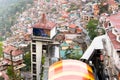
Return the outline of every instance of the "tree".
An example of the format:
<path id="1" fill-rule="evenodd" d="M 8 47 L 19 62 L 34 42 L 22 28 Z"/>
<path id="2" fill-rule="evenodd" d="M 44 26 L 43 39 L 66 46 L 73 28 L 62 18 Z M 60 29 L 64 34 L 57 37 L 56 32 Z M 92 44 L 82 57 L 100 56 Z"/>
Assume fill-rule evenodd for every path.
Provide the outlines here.
<path id="1" fill-rule="evenodd" d="M 78 53 L 80 52 L 80 49 L 78 49 L 68 48 L 65 53 L 67 55 L 65 55 L 67 59 L 75 59 L 79 60 L 81 58 L 82 54 Z"/>
<path id="2" fill-rule="evenodd" d="M 26 54 L 24 56 L 24 61 L 26 65 L 26 67 L 25 67 L 27 72 L 28 71 L 31 69 L 31 56 L 30 52 L 26 52 Z"/>
<path id="3" fill-rule="evenodd" d="M 93 40 L 95 36 L 96 37 L 98 34 L 97 30 L 98 20 L 92 19 L 88 22 L 86 29 L 87 27 L 88 35 L 89 35 L 91 40 Z"/>
<path id="4" fill-rule="evenodd" d="M 108 9 L 109 5 L 107 4 L 105 5 L 106 0 L 100 0 L 100 6 L 99 4 L 100 14 L 103 13 L 108 12 Z"/>
<path id="5" fill-rule="evenodd" d="M 12 78 L 13 76 L 12 66 L 8 66 L 7 71 L 8 76 Z"/>

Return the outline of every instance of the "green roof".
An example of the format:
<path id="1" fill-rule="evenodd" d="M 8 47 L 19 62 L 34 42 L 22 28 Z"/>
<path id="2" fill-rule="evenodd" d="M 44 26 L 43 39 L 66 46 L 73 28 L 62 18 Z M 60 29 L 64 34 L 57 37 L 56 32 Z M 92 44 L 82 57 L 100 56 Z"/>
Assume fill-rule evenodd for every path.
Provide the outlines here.
<path id="1" fill-rule="evenodd" d="M 65 42 L 64 42 L 59 46 L 64 47 L 62 46 L 68 47 L 70 45 Z"/>

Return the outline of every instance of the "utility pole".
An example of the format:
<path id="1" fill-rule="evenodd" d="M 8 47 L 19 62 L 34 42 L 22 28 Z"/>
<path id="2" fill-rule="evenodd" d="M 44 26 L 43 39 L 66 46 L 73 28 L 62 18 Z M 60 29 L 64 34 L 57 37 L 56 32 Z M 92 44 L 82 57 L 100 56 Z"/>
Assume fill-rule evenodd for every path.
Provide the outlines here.
<path id="1" fill-rule="evenodd" d="M 13 76 L 13 79 L 11 80 L 16 80 L 16 75 L 15 74 L 13 62 L 12 55 L 13 50 L 10 51 L 11 64 Z"/>

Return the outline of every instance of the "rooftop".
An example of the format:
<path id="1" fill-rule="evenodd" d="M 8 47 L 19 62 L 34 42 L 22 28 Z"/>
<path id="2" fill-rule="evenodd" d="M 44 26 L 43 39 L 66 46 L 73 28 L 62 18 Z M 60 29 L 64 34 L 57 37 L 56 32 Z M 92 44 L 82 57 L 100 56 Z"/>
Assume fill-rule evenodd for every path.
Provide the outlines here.
<path id="1" fill-rule="evenodd" d="M 76 25 L 74 24 L 70 24 L 69 27 L 72 28 L 76 28 Z"/>
<path id="2" fill-rule="evenodd" d="M 10 54 L 12 50 L 12 56 L 17 56 L 23 53 L 22 51 L 13 46 L 8 46 L 4 48 L 3 52 L 7 54 Z"/>
<path id="3" fill-rule="evenodd" d="M 42 15 L 42 19 L 32 26 L 35 28 L 41 28 L 46 29 L 50 29 L 54 28 L 56 24 L 54 22 L 46 20 L 46 15 L 44 14 Z"/>
<path id="4" fill-rule="evenodd" d="M 116 36 L 111 32 L 113 31 L 109 31 L 108 34 L 109 37 L 113 45 L 116 50 L 120 50 L 120 41 L 119 43 L 116 39 Z"/>
<path id="5" fill-rule="evenodd" d="M 120 11 L 115 14 L 113 14 L 107 17 L 107 18 L 112 24 L 112 26 L 113 24 L 115 28 L 119 28 L 120 30 Z"/>
<path id="6" fill-rule="evenodd" d="M 114 0 L 107 0 L 107 3 L 110 5 L 116 5 L 116 1 Z"/>

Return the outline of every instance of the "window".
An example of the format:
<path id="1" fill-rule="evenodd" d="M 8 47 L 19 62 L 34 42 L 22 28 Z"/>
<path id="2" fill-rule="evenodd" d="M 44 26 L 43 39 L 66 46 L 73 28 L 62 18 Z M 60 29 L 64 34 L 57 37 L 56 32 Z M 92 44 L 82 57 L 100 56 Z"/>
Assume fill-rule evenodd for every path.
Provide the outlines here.
<path id="1" fill-rule="evenodd" d="M 33 75 L 33 80 L 37 80 L 36 75 Z"/>
<path id="2" fill-rule="evenodd" d="M 33 64 L 33 73 L 36 74 L 36 64 Z"/>
<path id="3" fill-rule="evenodd" d="M 120 42 L 120 36 L 117 36 L 117 41 Z"/>
<path id="4" fill-rule="evenodd" d="M 31 41 L 34 43 L 37 41 L 33 40 Z"/>
<path id="5" fill-rule="evenodd" d="M 109 26 L 111 26 L 111 23 L 109 23 Z"/>
<path id="6" fill-rule="evenodd" d="M 47 45 L 43 45 L 42 48 L 43 46 L 43 50 L 47 50 Z"/>
<path id="7" fill-rule="evenodd" d="M 117 51 L 117 52 L 119 56 L 120 59 L 120 51 Z"/>
<path id="8" fill-rule="evenodd" d="M 117 34 L 118 31 L 115 29 L 114 30 Z"/>
<path id="9" fill-rule="evenodd" d="M 32 54 L 32 58 L 33 62 L 36 62 L 36 55 L 34 54 Z"/>
<path id="10" fill-rule="evenodd" d="M 36 45 L 34 44 L 32 44 L 32 52 L 36 52 Z"/>

